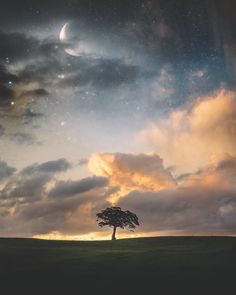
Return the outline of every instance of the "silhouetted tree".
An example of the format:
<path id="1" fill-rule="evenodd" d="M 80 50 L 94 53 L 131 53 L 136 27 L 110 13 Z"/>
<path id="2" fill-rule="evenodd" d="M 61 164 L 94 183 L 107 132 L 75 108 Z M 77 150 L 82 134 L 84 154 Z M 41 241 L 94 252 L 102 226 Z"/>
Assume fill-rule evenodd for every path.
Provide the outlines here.
<path id="1" fill-rule="evenodd" d="M 104 226 L 108 226 L 113 227 L 112 240 L 115 240 L 116 231 L 117 227 L 124 229 L 125 227 L 132 231 L 136 228 L 134 227 L 139 226 L 139 224 L 138 217 L 133 213 L 129 211 L 122 211 L 120 207 L 111 207 L 103 210 L 99 213 L 96 214 L 98 223 L 98 225 L 102 227 Z"/>

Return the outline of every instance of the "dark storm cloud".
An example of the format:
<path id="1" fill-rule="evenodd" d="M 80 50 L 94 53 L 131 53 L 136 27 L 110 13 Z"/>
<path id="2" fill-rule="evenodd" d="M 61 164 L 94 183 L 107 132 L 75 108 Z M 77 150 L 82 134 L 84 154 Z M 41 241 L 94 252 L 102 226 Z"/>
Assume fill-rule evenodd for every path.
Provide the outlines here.
<path id="1" fill-rule="evenodd" d="M 235 218 L 234 214 L 236 209 L 235 191 L 221 189 L 217 190 L 202 187 L 200 188 L 180 189 L 171 191 L 171 190 L 158 193 L 133 192 L 119 202 L 119 206 L 123 207 L 136 212 L 142 222 L 144 231 L 177 231 L 179 230 L 186 233 L 208 233 L 233 232 L 236 230 Z"/>
<path id="2" fill-rule="evenodd" d="M 107 185 L 108 185 L 108 179 L 104 177 L 89 177 L 78 181 L 66 181 L 68 182 L 62 181 L 58 182 L 55 186 L 49 193 L 49 197 L 69 197 L 78 194 L 86 192 L 96 188 L 103 187 Z"/>
<path id="3" fill-rule="evenodd" d="M 72 212 L 76 210 L 81 204 L 85 203 L 85 196 L 80 198 L 72 198 L 64 200 L 59 200 L 55 201 L 53 200 L 49 200 L 36 204 L 30 204 L 29 209 L 21 211 L 21 216 L 32 223 L 34 219 L 41 218 L 46 219 L 44 222 L 42 219 L 41 229 L 40 233 L 47 232 L 53 230 L 57 230 L 58 224 L 62 225 L 65 221 L 68 212 Z M 89 201 L 88 196 L 87 199 Z"/>
<path id="4" fill-rule="evenodd" d="M 53 160 L 55 161 L 50 161 L 40 164 L 36 164 L 38 163 L 29 166 L 23 169 L 20 173 L 23 175 L 30 175 L 33 173 L 47 173 L 52 174 L 54 173 L 67 171 L 70 167 L 71 169 L 71 165 L 66 159 L 62 158 L 63 159 Z"/>
<path id="5" fill-rule="evenodd" d="M 22 207 L 18 212 L 18 220 L 20 221 L 20 225 L 25 223 L 30 224 L 30 232 L 27 233 L 31 235 L 40 234 L 46 234 L 55 231 L 68 234 L 81 234 L 96 231 L 97 227 L 95 216 L 98 211 L 102 208 L 108 206 L 108 204 L 102 200 L 102 195 L 94 194 L 88 194 L 84 195 L 80 195 L 75 197 L 67 198 L 51 199 L 39 202 L 32 203 L 27 206 L 27 208 Z M 93 209 L 86 209 L 89 203 L 93 204 Z M 20 231 L 25 231 L 22 225 Z"/>
<path id="6" fill-rule="evenodd" d="M 104 198 L 104 194 L 103 190 L 99 193 L 90 190 L 101 188 L 107 185 L 107 179 L 100 177 L 93 177 L 76 181 L 58 182 L 55 188 L 59 189 L 59 183 L 61 187 L 60 196 L 65 195 L 69 198 L 48 198 L 47 185 L 55 176 L 57 172 L 63 172 L 69 167 L 68 163 L 64 158 L 57 161 L 51 161 L 40 164 L 37 164 L 27 167 L 15 175 L 11 177 L 0 193 L 0 213 L 2 218 L 0 225 L 1 233 L 5 233 L 8 235 L 27 235 L 42 234 L 57 230 L 64 232 L 72 232 L 76 233 L 78 230 L 82 233 L 92 230 L 96 227 L 95 214 L 101 207 L 108 205 Z M 13 212 L 13 216 L 8 212 Z"/>
<path id="7" fill-rule="evenodd" d="M 51 179 L 51 175 L 46 174 L 43 174 L 39 175 L 33 176 L 29 178 L 20 178 L 19 180 L 10 182 L 1 193 L 2 197 L 5 198 L 9 198 L 12 202 L 14 198 L 17 204 L 18 201 L 19 203 L 32 202 L 43 197 L 44 193 L 44 187 Z"/>
<path id="8" fill-rule="evenodd" d="M 2 180 L 12 175 L 16 170 L 16 168 L 9 166 L 5 161 L 1 161 L 0 159 L 0 180 Z"/>
<path id="9" fill-rule="evenodd" d="M 59 160 L 45 162 L 41 164 L 34 164 L 25 168 L 11 178 L 10 178 L 6 185 L 0 193 L 0 197 L 3 199 L 7 199 L 10 201 L 10 205 L 15 202 L 23 203 L 28 202 L 33 202 L 40 199 L 46 195 L 45 185 L 52 180 L 55 175 L 56 174 L 67 171 L 71 166 L 69 162 L 65 159 L 57 159 Z M 14 168 L 10 167 L 4 162 L 0 162 L 0 177 L 2 178 L 11 176 L 15 172 Z"/>

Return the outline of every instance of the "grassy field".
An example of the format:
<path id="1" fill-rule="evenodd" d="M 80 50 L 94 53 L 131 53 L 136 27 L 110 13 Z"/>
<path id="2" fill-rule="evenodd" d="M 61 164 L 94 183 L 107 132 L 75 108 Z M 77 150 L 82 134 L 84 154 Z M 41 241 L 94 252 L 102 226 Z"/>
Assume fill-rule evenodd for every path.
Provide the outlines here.
<path id="1" fill-rule="evenodd" d="M 163 237 L 159 238 L 151 238 L 131 239 L 112 241 L 77 242 L 65 241 L 49 241 L 29 239 L 0 239 L 0 289 L 8 289 L 7 295 L 11 290 L 26 291 L 31 290 L 34 295 L 36 291 L 41 294 L 53 294 L 59 291 L 64 291 L 64 294 L 71 294 L 110 293 L 135 294 L 139 293 L 148 294 L 212 294 L 218 291 L 223 294 L 236 294 L 229 291 L 235 286 L 236 270 L 236 238 L 224 237 Z"/>

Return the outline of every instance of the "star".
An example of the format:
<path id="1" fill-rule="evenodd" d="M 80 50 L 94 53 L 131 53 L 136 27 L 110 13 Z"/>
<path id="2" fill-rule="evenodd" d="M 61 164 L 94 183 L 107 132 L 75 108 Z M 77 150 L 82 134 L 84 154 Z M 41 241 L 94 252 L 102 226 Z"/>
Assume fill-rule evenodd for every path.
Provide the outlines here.
<path id="1" fill-rule="evenodd" d="M 60 79 L 64 79 L 65 77 L 65 75 L 63 74 L 59 74 L 57 77 Z"/>

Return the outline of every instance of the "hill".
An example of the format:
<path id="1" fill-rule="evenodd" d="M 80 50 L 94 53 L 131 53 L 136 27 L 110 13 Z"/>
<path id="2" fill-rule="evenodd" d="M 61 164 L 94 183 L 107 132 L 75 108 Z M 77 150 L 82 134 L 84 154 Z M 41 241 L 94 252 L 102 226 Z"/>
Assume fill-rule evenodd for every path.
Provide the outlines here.
<path id="1" fill-rule="evenodd" d="M 113 241 L 98 241 L 86 242 L 78 241 L 50 241 L 31 239 L 16 239 L 0 238 L 0 267 L 1 289 L 5 288 L 9 290 L 26 291 L 30 290 L 42 294 L 54 294 L 59 291 L 63 291 L 70 295 L 69 291 L 78 294 L 102 293 L 112 294 L 116 293 L 129 294 L 143 293 L 147 294 L 184 294 L 212 294 L 221 290 L 224 294 L 233 287 L 236 268 L 236 238 L 230 237 L 160 237 L 154 238 L 129 239 Z M 86 289 L 85 293 L 79 292 Z M 157 290 L 154 293 L 150 290 Z"/>

